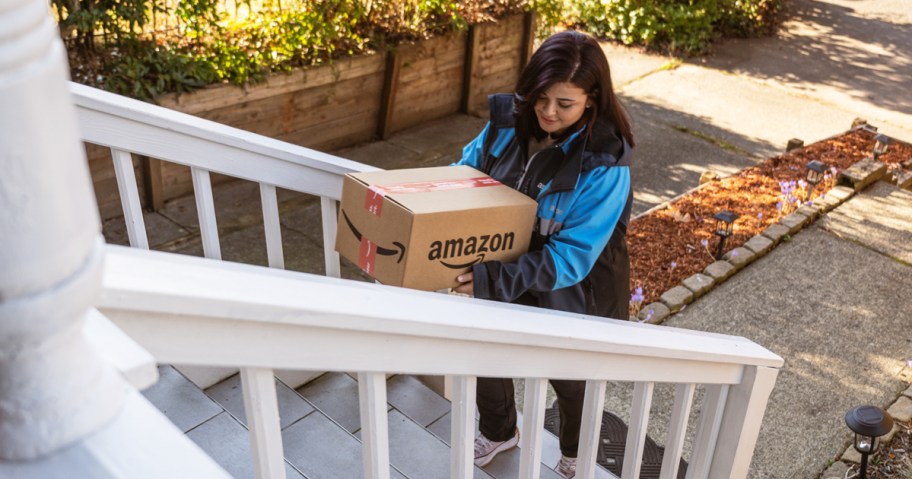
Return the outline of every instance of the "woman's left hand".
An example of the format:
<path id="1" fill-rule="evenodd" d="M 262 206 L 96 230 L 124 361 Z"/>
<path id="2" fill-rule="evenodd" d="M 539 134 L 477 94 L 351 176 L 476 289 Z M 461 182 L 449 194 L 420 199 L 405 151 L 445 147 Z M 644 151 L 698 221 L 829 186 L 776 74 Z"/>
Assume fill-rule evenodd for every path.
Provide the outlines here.
<path id="1" fill-rule="evenodd" d="M 474 288 L 473 273 L 469 272 L 458 276 L 456 279 L 458 282 L 462 283 L 453 290 L 458 293 L 470 295 L 474 295 Z"/>

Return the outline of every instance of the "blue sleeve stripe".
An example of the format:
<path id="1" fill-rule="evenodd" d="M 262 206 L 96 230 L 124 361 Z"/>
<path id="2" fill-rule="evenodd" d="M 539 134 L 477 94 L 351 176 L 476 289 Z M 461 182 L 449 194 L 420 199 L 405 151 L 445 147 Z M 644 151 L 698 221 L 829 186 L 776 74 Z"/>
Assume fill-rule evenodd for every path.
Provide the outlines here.
<path id="1" fill-rule="evenodd" d="M 495 157 L 499 158 L 502 154 L 504 150 L 509 143 L 515 135 L 515 129 L 510 128 L 501 130 L 500 131 L 498 137 L 495 141 L 491 148 L 491 154 Z"/>
<path id="2" fill-rule="evenodd" d="M 483 155 L 484 143 L 489 130 L 490 130 L 490 121 L 477 137 L 469 143 L 463 148 L 462 157 L 459 161 L 450 165 L 466 165 L 477 169 L 481 169 L 484 160 Z"/>
<path id="3" fill-rule="evenodd" d="M 597 168 L 583 175 L 580 180 L 574 194 L 561 194 L 549 196 L 560 202 L 556 209 L 566 211 L 564 219 L 559 216 L 553 220 L 563 222 L 564 226 L 560 231 L 549 238 L 546 248 L 551 255 L 556 268 L 555 290 L 576 284 L 582 281 L 589 273 L 607 244 L 624 210 L 630 190 L 630 177 L 629 168 L 625 166 Z"/>

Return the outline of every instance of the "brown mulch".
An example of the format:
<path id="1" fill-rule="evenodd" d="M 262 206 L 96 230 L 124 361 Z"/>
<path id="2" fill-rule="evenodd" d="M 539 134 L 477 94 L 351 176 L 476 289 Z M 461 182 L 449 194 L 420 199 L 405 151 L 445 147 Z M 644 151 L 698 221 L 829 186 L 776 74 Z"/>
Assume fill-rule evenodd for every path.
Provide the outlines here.
<path id="1" fill-rule="evenodd" d="M 912 458 L 909 453 L 912 449 L 912 422 L 898 423 L 899 429 L 889 444 L 882 444 L 876 453 L 869 458 L 867 477 L 871 479 L 905 479 L 912 478 Z M 858 469 L 854 467 L 853 471 Z"/>
<path id="2" fill-rule="evenodd" d="M 781 201 L 780 182 L 806 179 L 806 164 L 812 160 L 819 160 L 839 172 L 870 155 L 875 142 L 873 133 L 864 129 L 857 129 L 766 160 L 737 174 L 711 183 L 683 196 L 664 209 L 653 211 L 632 221 L 628 234 L 628 246 L 631 258 L 631 295 L 638 288 L 642 288 L 643 299 L 640 306 L 645 306 L 658 300 L 659 296 L 693 274 L 702 272 L 714 260 L 719 238 L 713 234 L 715 227 L 713 215 L 723 210 L 731 211 L 740 216 L 734 223 L 733 235 L 726 240 L 724 252 L 738 247 L 796 208 L 787 206 L 779 211 L 776 203 Z M 912 158 L 912 146 L 894 141 L 879 159 L 890 166 Z M 811 197 L 812 201 L 831 189 L 835 183 L 835 175 L 830 181 L 817 185 Z M 797 196 L 803 201 L 806 193 L 799 189 Z M 637 306 L 632 304 L 631 315 L 635 312 Z"/>

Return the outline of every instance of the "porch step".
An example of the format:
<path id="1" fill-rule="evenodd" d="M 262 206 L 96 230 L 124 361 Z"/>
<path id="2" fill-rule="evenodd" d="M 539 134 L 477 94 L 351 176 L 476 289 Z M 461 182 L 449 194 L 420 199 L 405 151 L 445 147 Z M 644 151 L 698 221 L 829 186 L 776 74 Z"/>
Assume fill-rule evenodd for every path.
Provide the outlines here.
<path id="1" fill-rule="evenodd" d="M 362 476 L 358 384 L 352 376 L 344 373 L 327 373 L 294 391 L 277 379 L 277 394 L 288 478 L 357 478 Z M 171 366 L 159 366 L 160 381 L 143 394 L 235 478 L 254 478 L 239 376 L 234 376 L 202 391 Z M 391 479 L 429 479 L 449 477 L 450 403 L 412 376 L 397 375 L 389 378 L 387 384 Z M 501 454 L 484 469 L 474 468 L 475 479 L 516 478 L 519 461 L 519 448 Z M 559 459 L 557 440 L 552 434 L 545 434 L 541 479 L 558 479 L 562 477 L 552 469 Z M 600 468 L 596 477 L 607 479 L 615 477 Z"/>

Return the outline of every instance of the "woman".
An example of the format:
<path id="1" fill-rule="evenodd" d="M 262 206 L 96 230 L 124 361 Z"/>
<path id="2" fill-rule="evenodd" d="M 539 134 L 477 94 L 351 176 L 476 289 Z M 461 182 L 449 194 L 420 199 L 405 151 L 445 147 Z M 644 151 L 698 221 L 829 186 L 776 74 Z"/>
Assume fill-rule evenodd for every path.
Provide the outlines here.
<path id="1" fill-rule="evenodd" d="M 621 319 L 628 319 L 629 261 L 626 246 L 626 231 L 632 201 L 629 168 L 634 141 L 629 120 L 613 90 L 607 59 L 596 40 L 582 33 L 569 31 L 552 35 L 538 49 L 520 75 L 515 94 L 490 96 L 490 121 L 478 137 L 465 147 L 459 163 L 474 167 L 540 202 L 530 251 L 511 263 L 495 261 L 474 265 L 472 272 L 458 276 L 456 291 L 482 298 Z M 519 439 L 512 379 L 478 378 L 477 397 L 481 430 L 475 441 L 475 463 L 483 467 L 499 453 L 515 446 Z M 560 445 L 562 457 L 557 469 L 567 478 L 575 474 L 585 382 L 552 380 L 560 413 Z"/>

